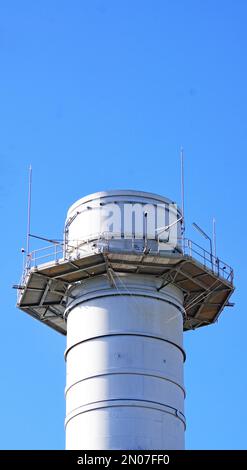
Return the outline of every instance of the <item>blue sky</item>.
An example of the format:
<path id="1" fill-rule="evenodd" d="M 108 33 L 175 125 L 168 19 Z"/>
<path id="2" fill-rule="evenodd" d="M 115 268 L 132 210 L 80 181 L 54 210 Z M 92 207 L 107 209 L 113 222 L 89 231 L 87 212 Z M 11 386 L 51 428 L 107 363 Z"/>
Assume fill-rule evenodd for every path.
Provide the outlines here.
<path id="1" fill-rule="evenodd" d="M 217 324 L 185 335 L 187 358 L 185 369 L 187 430 L 186 445 L 188 449 L 246 449 L 246 394 L 247 388 L 246 365 L 246 310 L 244 298 L 246 290 L 245 234 L 246 230 L 247 68 L 246 58 L 247 42 L 247 3 L 243 0 L 117 0 L 44 0 L 37 2 L 29 0 L 0 0 L 0 188 L 2 273 L 1 280 L 1 414 L 0 449 L 60 449 L 64 447 L 64 405 L 65 370 L 63 357 L 65 338 L 27 316 L 15 308 L 15 292 L 10 285 L 18 282 L 22 267 L 21 248 L 25 243 L 27 194 L 27 169 L 31 161 L 33 168 L 32 232 L 52 238 L 61 238 L 67 209 L 76 199 L 93 192 L 106 189 L 129 188 L 155 192 L 180 201 L 179 149 L 182 143 L 185 150 L 185 166 L 187 235 L 202 244 L 206 243 L 190 226 L 194 220 L 208 232 L 212 231 L 212 216 L 217 220 L 218 255 L 235 268 L 235 309 L 226 309 Z"/>

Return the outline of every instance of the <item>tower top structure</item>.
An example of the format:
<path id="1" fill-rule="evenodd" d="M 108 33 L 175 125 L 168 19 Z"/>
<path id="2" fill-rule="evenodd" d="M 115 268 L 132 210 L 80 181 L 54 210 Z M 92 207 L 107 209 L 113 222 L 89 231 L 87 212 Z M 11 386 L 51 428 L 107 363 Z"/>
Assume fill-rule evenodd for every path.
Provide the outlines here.
<path id="1" fill-rule="evenodd" d="M 47 247 L 28 253 L 27 262 L 21 283 L 18 290 L 18 305 L 22 310 L 61 333 L 67 335 L 67 346 L 65 356 L 67 368 L 66 401 L 66 449 L 183 449 L 186 423 L 184 409 L 183 363 L 185 359 L 183 344 L 183 331 L 209 325 L 215 322 L 228 302 L 233 290 L 233 269 L 209 252 L 184 237 L 184 214 L 172 200 L 155 194 L 128 190 L 116 190 L 92 194 L 77 201 L 70 207 L 65 222 L 63 244 L 55 240 Z"/>
<path id="2" fill-rule="evenodd" d="M 69 208 L 65 224 L 63 243 L 54 242 L 28 254 L 26 266 L 18 291 L 18 307 L 27 313 L 63 334 L 66 334 L 66 321 L 64 314 L 69 297 L 70 286 L 87 279 L 105 274 L 111 279 L 111 272 L 136 273 L 155 275 L 160 284 L 156 291 L 162 290 L 162 286 L 173 284 L 184 292 L 184 306 L 186 314 L 184 321 L 184 330 L 194 329 L 214 323 L 228 302 L 233 290 L 233 268 L 191 240 L 182 237 L 182 228 L 181 211 L 171 199 L 151 193 L 129 190 L 112 190 L 92 194 L 79 199 Z"/>

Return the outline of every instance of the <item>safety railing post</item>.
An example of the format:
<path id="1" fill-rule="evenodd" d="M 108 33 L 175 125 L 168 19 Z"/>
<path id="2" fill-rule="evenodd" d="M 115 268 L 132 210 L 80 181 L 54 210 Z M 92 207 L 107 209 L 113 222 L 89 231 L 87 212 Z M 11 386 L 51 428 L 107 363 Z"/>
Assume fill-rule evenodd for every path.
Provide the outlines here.
<path id="1" fill-rule="evenodd" d="M 192 243 L 190 239 L 189 242 L 189 256 L 192 257 Z"/>
<path id="2" fill-rule="evenodd" d="M 219 263 L 220 265 L 219 260 L 219 259 L 217 256 L 216 260 L 217 274 L 219 277 L 219 272 L 220 268 Z"/>

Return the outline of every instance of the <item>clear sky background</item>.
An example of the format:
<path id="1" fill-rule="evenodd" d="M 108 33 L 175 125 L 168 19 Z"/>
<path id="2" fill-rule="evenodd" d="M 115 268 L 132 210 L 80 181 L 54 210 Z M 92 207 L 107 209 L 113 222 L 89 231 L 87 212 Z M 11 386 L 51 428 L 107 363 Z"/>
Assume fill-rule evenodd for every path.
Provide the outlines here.
<path id="1" fill-rule="evenodd" d="M 247 2 L 242 0 L 85 0 L 0 0 L 0 195 L 1 221 L 1 365 L 0 382 L 1 408 L 0 449 L 62 449 L 64 445 L 64 401 L 65 371 L 64 360 L 65 338 L 15 308 L 16 292 L 10 287 L 19 281 L 22 267 L 21 247 L 25 244 L 28 168 L 31 161 L 33 168 L 32 232 L 46 237 L 61 238 L 67 208 L 77 199 L 90 193 L 106 189 L 127 188 L 159 193 L 180 202 L 179 148 L 182 143 L 185 150 L 186 209 L 187 235 L 208 248 L 207 242 L 190 227 L 194 220 L 208 232 L 212 233 L 212 217 L 216 217 L 218 256 L 235 267 L 235 307 L 226 309 L 217 325 L 184 334 L 187 359 L 185 368 L 187 429 L 185 446 L 189 449 L 246 449 L 247 390 L 246 353 L 246 205 L 247 95 Z"/>

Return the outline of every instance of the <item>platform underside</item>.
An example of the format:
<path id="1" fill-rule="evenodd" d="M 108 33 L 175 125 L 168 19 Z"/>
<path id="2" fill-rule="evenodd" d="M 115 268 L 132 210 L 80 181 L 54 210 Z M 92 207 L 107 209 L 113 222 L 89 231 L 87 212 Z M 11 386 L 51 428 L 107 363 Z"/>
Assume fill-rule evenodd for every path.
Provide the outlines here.
<path id="1" fill-rule="evenodd" d="M 184 330 L 188 330 L 211 324 L 215 322 L 223 309 L 228 303 L 229 298 L 234 290 L 232 283 L 218 275 L 190 256 L 179 253 L 167 253 L 160 255 L 133 253 L 104 252 L 73 259 L 62 259 L 55 262 L 43 264 L 31 269 L 27 275 L 23 284 L 19 289 L 18 307 L 35 318 L 43 322 L 66 336 L 66 323 L 63 317 L 68 297 L 68 288 L 74 283 L 98 275 L 113 273 L 133 273 L 154 275 L 161 281 L 158 290 L 172 283 L 184 292 L 186 316 L 184 323 Z"/>

